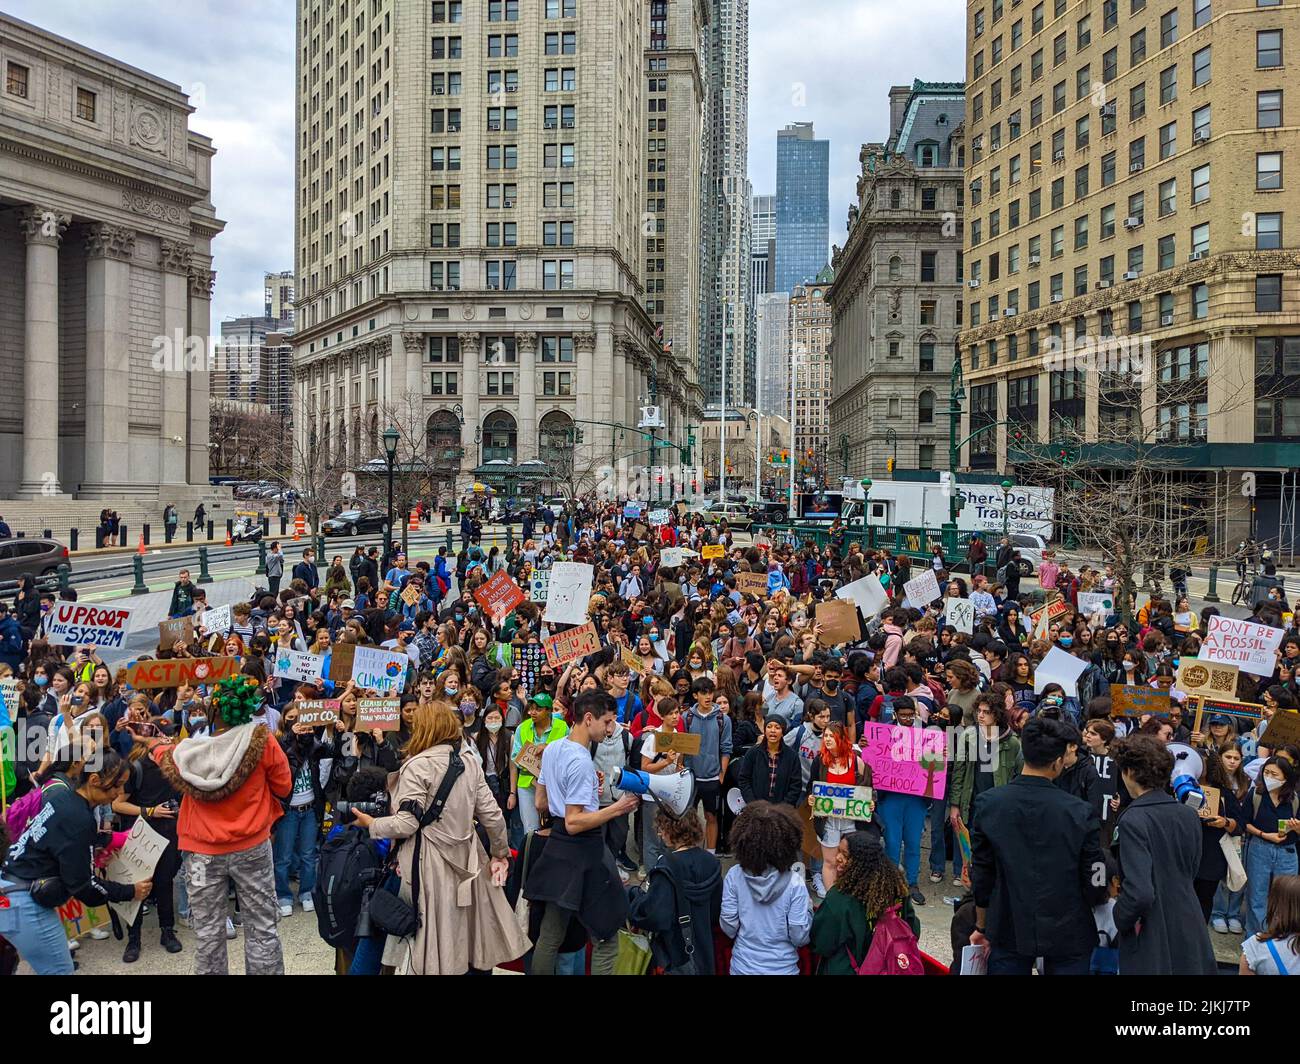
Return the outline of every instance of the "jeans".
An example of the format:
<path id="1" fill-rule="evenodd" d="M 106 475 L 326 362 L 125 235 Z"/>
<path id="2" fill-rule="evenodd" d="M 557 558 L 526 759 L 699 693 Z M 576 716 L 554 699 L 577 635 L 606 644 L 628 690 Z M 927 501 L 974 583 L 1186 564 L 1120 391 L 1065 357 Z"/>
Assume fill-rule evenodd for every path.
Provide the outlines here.
<path id="1" fill-rule="evenodd" d="M 932 799 L 929 813 L 931 846 L 929 864 L 931 872 L 943 876 L 947 862 L 946 847 L 948 828 L 949 805 L 946 799 Z M 953 854 L 952 861 L 954 878 L 960 877 L 963 864 L 960 846 L 954 837 L 952 843 Z"/>
<path id="2" fill-rule="evenodd" d="M 1297 874 L 1297 855 L 1293 845 L 1279 845 L 1253 837 L 1245 845 L 1244 862 L 1248 878 L 1245 890 L 1247 897 L 1246 935 L 1250 936 L 1264 929 L 1266 922 L 1267 903 L 1270 884 L 1274 876 Z"/>
<path id="3" fill-rule="evenodd" d="M 294 896 L 289 884 L 289 873 L 296 863 L 299 871 L 298 891 L 300 897 L 310 895 L 315 885 L 317 870 L 317 853 L 319 842 L 319 828 L 314 807 L 310 805 L 289 809 L 273 828 L 274 871 L 276 895 L 281 904 L 293 901 Z"/>
<path id="4" fill-rule="evenodd" d="M 1241 919 L 1246 890 L 1229 891 L 1225 884 L 1221 881 L 1215 896 L 1210 919 Z"/>
<path id="5" fill-rule="evenodd" d="M 883 829 L 885 854 L 889 860 L 899 864 L 901 849 L 904 871 L 909 885 L 917 885 L 920 867 L 920 844 L 928 809 L 928 800 L 917 796 L 882 791 L 879 799 L 876 812 Z"/>
<path id="6" fill-rule="evenodd" d="M 174 885 L 176 893 L 175 910 L 178 916 L 184 920 L 188 920 L 191 915 L 187 879 L 183 869 L 184 859 L 184 853 L 180 857 L 182 867 L 175 876 Z"/>
<path id="7" fill-rule="evenodd" d="M 74 970 L 66 933 L 56 910 L 38 905 L 25 890 L 7 894 L 10 904 L 8 920 L 17 920 L 17 930 L 3 932 L 5 937 L 37 975 L 72 975 Z M 0 918 L 0 928 L 8 926 L 4 918 Z"/>
<path id="8" fill-rule="evenodd" d="M 1036 958 L 1032 956 L 1020 955 L 1006 949 L 991 945 L 987 965 L 987 975 L 1030 975 L 1034 967 Z M 1090 970 L 1091 951 L 1076 956 L 1044 957 L 1043 975 L 1088 975 Z"/>
<path id="9" fill-rule="evenodd" d="M 540 819 L 537 812 L 535 802 L 535 788 L 519 786 L 517 793 L 518 797 L 517 807 L 523 827 L 525 835 L 535 831 L 540 827 Z"/>

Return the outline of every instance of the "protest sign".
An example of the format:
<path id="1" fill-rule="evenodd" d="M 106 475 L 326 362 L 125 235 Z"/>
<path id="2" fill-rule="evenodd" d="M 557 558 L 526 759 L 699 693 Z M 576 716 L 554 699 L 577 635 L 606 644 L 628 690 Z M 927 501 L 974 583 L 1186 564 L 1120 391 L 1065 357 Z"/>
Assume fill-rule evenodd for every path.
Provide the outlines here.
<path id="1" fill-rule="evenodd" d="M 110 859 L 105 870 L 105 879 L 116 884 L 132 885 L 152 878 L 157 865 L 169 845 L 169 840 L 151 827 L 143 816 L 138 816 L 135 821 L 123 845 Z M 128 928 L 134 923 L 142 903 L 138 898 L 130 901 L 109 903 Z"/>
<path id="2" fill-rule="evenodd" d="M 581 625 L 587 620 L 594 570 L 591 564 L 572 562 L 555 562 L 550 571 L 550 578 L 544 619 L 548 622 Z"/>
<path id="3" fill-rule="evenodd" d="M 300 683 L 315 683 L 321 680 L 325 661 L 324 656 L 307 653 L 285 648 L 276 648 L 272 675 Z"/>
<path id="4" fill-rule="evenodd" d="M 211 608 L 205 611 L 200 618 L 201 624 L 208 634 L 218 634 L 224 636 L 228 634 L 233 624 L 231 606 L 225 605 Z"/>
<path id="5" fill-rule="evenodd" d="M 968 634 L 973 634 L 974 606 L 972 600 L 957 598 L 943 598 L 946 623 L 958 631 Z"/>
<path id="6" fill-rule="evenodd" d="M 646 664 L 644 659 L 638 654 L 634 652 L 627 646 L 621 647 L 621 659 L 629 668 L 634 673 L 638 675 L 644 674 L 646 670 Z"/>
<path id="7" fill-rule="evenodd" d="M 1111 616 L 1114 612 L 1114 601 L 1113 594 L 1108 592 L 1078 592 L 1078 611 L 1088 617 L 1100 612 L 1104 616 Z"/>
<path id="8" fill-rule="evenodd" d="M 648 527 L 639 521 L 634 524 L 632 531 L 632 538 L 639 540 L 647 538 L 648 532 Z"/>
<path id="9" fill-rule="evenodd" d="M 1208 717 L 1221 714 L 1236 718 L 1238 731 L 1241 732 L 1250 730 L 1263 719 L 1263 705 L 1255 703 L 1241 702 L 1231 699 L 1218 698 L 1202 695 L 1190 699 L 1189 704 L 1196 706 L 1192 730 L 1205 734 Z"/>
<path id="10" fill-rule="evenodd" d="M 79 900 L 74 897 L 56 909 L 68 940 L 74 940 L 100 927 L 107 927 L 111 922 L 107 905 L 88 908 Z"/>
<path id="11" fill-rule="evenodd" d="M 943 798 L 946 790 L 946 736 L 942 729 L 926 729 L 866 721 L 860 746 L 863 759 L 872 767 L 873 789 L 916 795 L 928 798 Z"/>
<path id="12" fill-rule="evenodd" d="M 870 574 L 860 579 L 837 589 L 835 593 L 838 598 L 850 600 L 855 603 L 864 617 L 869 620 L 877 615 L 888 605 L 889 597 L 876 575 Z"/>
<path id="13" fill-rule="evenodd" d="M 1200 660 L 1235 665 L 1245 672 L 1264 677 L 1272 676 L 1276 663 L 1276 652 L 1285 630 L 1244 620 L 1237 620 L 1221 615 L 1209 617 L 1206 633 L 1198 656 Z"/>
<path id="14" fill-rule="evenodd" d="M 1058 593 L 1049 590 L 1048 594 L 1055 596 L 1049 601 L 1029 612 L 1030 625 L 1034 628 L 1043 627 L 1045 631 L 1047 625 L 1065 615 L 1069 610 L 1069 604 L 1059 597 Z"/>
<path id="15" fill-rule="evenodd" d="M 131 627 L 132 608 L 120 606 L 103 606 L 58 600 L 45 616 L 43 623 L 47 641 L 54 645 L 85 646 L 92 645 L 101 649 L 122 649 Z"/>
<path id="16" fill-rule="evenodd" d="M 750 572 L 736 572 L 735 577 L 737 591 L 742 594 L 750 594 L 760 598 L 766 597 L 768 590 L 768 583 L 766 574 Z"/>
<path id="17" fill-rule="evenodd" d="M 701 734 L 672 731 L 668 733 L 657 730 L 654 734 L 655 750 L 657 754 L 672 752 L 677 752 L 687 755 L 699 755 L 701 747 Z"/>
<path id="18" fill-rule="evenodd" d="M 519 769 L 521 774 L 535 777 L 540 775 L 542 755 L 545 749 L 546 743 L 525 744 L 513 761 Z"/>
<path id="19" fill-rule="evenodd" d="M 683 548 L 677 547 L 665 547 L 660 552 L 660 562 L 661 568 L 675 568 L 683 564 L 684 558 L 684 552 Z"/>
<path id="20" fill-rule="evenodd" d="M 138 661 L 127 669 L 126 684 L 133 689 L 170 688 L 186 685 L 212 684 L 239 673 L 240 663 L 238 657 L 221 657 L 163 659 Z"/>
<path id="21" fill-rule="evenodd" d="M 355 730 L 359 732 L 378 728 L 384 731 L 397 731 L 400 726 L 400 700 L 396 698 L 363 698 L 357 700 L 357 717 Z"/>
<path id="22" fill-rule="evenodd" d="M 647 520 L 651 526 L 660 526 L 668 523 L 670 519 L 670 511 L 666 509 L 656 509 L 648 513 Z"/>
<path id="23" fill-rule="evenodd" d="M 1206 798 L 1206 807 L 1209 811 L 1211 817 L 1218 817 L 1221 801 L 1221 793 L 1219 789 L 1207 784 L 1201 784 L 1201 788 Z"/>
<path id="24" fill-rule="evenodd" d="M 1175 686 L 1188 695 L 1199 695 L 1203 694 L 1212 696 L 1235 697 L 1239 670 L 1237 666 L 1205 661 L 1199 658 L 1185 657 L 1180 659 Z"/>
<path id="25" fill-rule="evenodd" d="M 474 592 L 474 597 L 493 624 L 499 624 L 516 608 L 526 600 L 526 596 L 512 577 L 504 570 L 500 570 Z"/>
<path id="26" fill-rule="evenodd" d="M 353 665 L 357 644 L 340 642 L 333 645 L 330 655 L 328 669 L 327 678 L 337 683 L 345 683 L 352 678 Z"/>
<path id="27" fill-rule="evenodd" d="M 337 721 L 341 702 L 335 699 L 325 700 L 301 700 L 289 703 L 286 710 L 291 706 L 298 711 L 298 724 L 314 728 L 319 728 L 332 724 Z"/>
<path id="28" fill-rule="evenodd" d="M 1112 684 L 1110 688 L 1112 717 L 1140 717 L 1144 715 L 1151 715 L 1160 718 L 1167 717 L 1171 706 L 1171 699 L 1168 692 L 1149 687 Z"/>
<path id="29" fill-rule="evenodd" d="M 1119 777 L 1114 767 L 1114 759 L 1107 755 L 1091 754 L 1101 786 L 1102 803 L 1101 808 L 1101 820 L 1104 825 L 1112 817 L 1109 799 L 1118 793 Z"/>
<path id="30" fill-rule="evenodd" d="M 192 618 L 187 617 L 164 620 L 158 623 L 159 636 L 158 641 L 158 647 L 160 651 L 170 651 L 178 641 L 188 645 L 194 642 L 195 631 Z"/>
<path id="31" fill-rule="evenodd" d="M 861 821 L 871 820 L 874 805 L 873 788 L 821 782 L 814 782 L 812 786 L 813 812 L 815 816 L 824 817 L 831 816 Z"/>
<path id="32" fill-rule="evenodd" d="M 725 558 L 725 547 L 720 544 L 711 544 L 709 545 L 704 545 L 701 550 L 701 557 L 705 560 L 713 560 Z"/>
<path id="33" fill-rule="evenodd" d="M 842 643 L 857 642 L 861 637 L 861 628 L 856 606 L 851 601 L 837 599 L 820 602 L 816 607 L 815 622 L 821 627 L 818 636 L 818 643 L 823 646 L 832 646 Z"/>
<path id="34" fill-rule="evenodd" d="M 918 576 L 906 582 L 904 586 L 905 595 L 909 603 L 917 609 L 923 609 L 930 603 L 940 597 L 940 591 L 934 571 L 927 569 Z"/>
<path id="35" fill-rule="evenodd" d="M 529 598 L 531 602 L 542 603 L 547 602 L 550 576 L 549 570 L 534 570 L 530 576 Z"/>
<path id="36" fill-rule="evenodd" d="M 423 591 L 412 582 L 408 582 L 401 593 L 400 598 L 402 602 L 408 606 L 415 606 L 419 601 Z"/>
<path id="37" fill-rule="evenodd" d="M 623 511 L 624 518 L 628 520 L 635 520 L 641 516 L 642 508 L 641 504 L 639 503 L 629 503 L 624 506 Z"/>
<path id="38" fill-rule="evenodd" d="M 570 661 L 597 652 L 600 648 L 599 636 L 593 623 L 589 622 L 579 627 L 567 630 L 548 637 L 543 644 L 547 658 L 552 667 L 558 669 Z"/>
<path id="39" fill-rule="evenodd" d="M 1288 710 L 1278 710 L 1270 720 L 1261 739 L 1262 743 L 1274 751 L 1288 745 L 1300 745 L 1300 713 Z"/>
<path id="40" fill-rule="evenodd" d="M 1041 694 L 1047 683 L 1057 683 L 1061 685 L 1067 697 L 1078 697 L 1077 683 L 1079 676 L 1085 671 L 1090 663 L 1086 660 L 1075 657 L 1054 645 L 1035 670 L 1035 693 Z"/>
<path id="41" fill-rule="evenodd" d="M 381 693 L 399 693 L 404 686 L 410 659 L 407 654 L 370 647 L 357 646 L 353 660 L 351 678 L 358 688 L 375 690 Z"/>
<path id="42" fill-rule="evenodd" d="M 515 659 L 514 668 L 520 682 L 524 687 L 529 697 L 537 691 L 542 663 L 546 660 L 544 648 L 538 642 L 515 648 Z"/>

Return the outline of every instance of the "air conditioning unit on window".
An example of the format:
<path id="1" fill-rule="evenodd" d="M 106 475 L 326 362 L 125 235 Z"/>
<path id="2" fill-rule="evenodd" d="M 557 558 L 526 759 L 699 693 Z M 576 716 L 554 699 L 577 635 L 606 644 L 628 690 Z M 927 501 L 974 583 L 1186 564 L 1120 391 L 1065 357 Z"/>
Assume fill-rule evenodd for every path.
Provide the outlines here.
<path id="1" fill-rule="evenodd" d="M 430 290 L 435 292 L 439 292 L 443 291 L 443 285 L 431 285 Z"/>
<path id="2" fill-rule="evenodd" d="M 557 126 L 556 122 L 552 120 L 548 121 L 544 121 L 544 128 L 548 130 L 554 130 Z"/>
<path id="3" fill-rule="evenodd" d="M 1160 320 L 1161 326 L 1168 326 L 1173 324 L 1173 312 L 1171 311 L 1161 312 Z"/>
<path id="4" fill-rule="evenodd" d="M 489 121 L 488 124 L 488 131 L 500 131 L 501 127 L 501 123 L 498 120 L 497 122 Z"/>
<path id="5" fill-rule="evenodd" d="M 1095 283 L 1095 290 L 1101 290 L 1108 289 L 1112 286 L 1112 282 L 1109 280 L 1101 280 Z"/>
<path id="6" fill-rule="evenodd" d="M 485 286 L 487 290 L 495 291 L 499 289 L 499 285 L 490 283 Z"/>
<path id="7" fill-rule="evenodd" d="M 432 91 L 433 95 L 438 95 L 440 96 L 445 94 L 445 90 L 442 88 L 434 88 Z"/>
<path id="8" fill-rule="evenodd" d="M 1198 129 L 1193 131 L 1193 143 L 1202 143 L 1207 142 L 1210 138 L 1210 131 L 1207 129 Z"/>
<path id="9" fill-rule="evenodd" d="M 1131 230 L 1141 227 L 1143 223 L 1143 218 L 1140 214 L 1136 216 L 1128 216 L 1125 220 L 1124 225 L 1125 229 Z"/>
<path id="10" fill-rule="evenodd" d="M 1003 310 L 1003 317 L 1011 317 L 1016 315 L 1017 309 L 1013 307 L 1008 307 Z"/>
<path id="11" fill-rule="evenodd" d="M 1116 114 L 1116 102 L 1110 102 L 1100 105 L 1099 110 L 1101 115 L 1105 117 L 1114 117 Z"/>
<path id="12" fill-rule="evenodd" d="M 508 93 L 515 93 L 519 91 L 518 85 L 507 85 L 504 90 Z"/>
<path id="13" fill-rule="evenodd" d="M 1188 260 L 1190 262 L 1194 262 L 1199 261 L 1206 256 L 1207 252 L 1198 250 L 1190 253 Z"/>
<path id="14" fill-rule="evenodd" d="M 1063 294 L 1060 293 L 1056 293 L 1051 295 L 1051 303 L 1058 303 L 1063 301 Z"/>
<path id="15" fill-rule="evenodd" d="M 1136 280 L 1139 276 L 1139 272 L 1134 270 L 1124 272 L 1123 277 L 1123 281 L 1129 281 Z"/>
<path id="16" fill-rule="evenodd" d="M 981 282 L 977 279 L 972 279 L 968 281 L 968 287 L 972 289 L 979 288 Z"/>
<path id="17" fill-rule="evenodd" d="M 503 200 L 503 206 L 506 208 L 513 208 L 514 204 L 514 200 L 508 198 Z"/>
<path id="18" fill-rule="evenodd" d="M 1141 171 L 1144 165 L 1142 162 L 1132 162 L 1129 167 L 1129 173 L 1135 173 Z"/>
<path id="19" fill-rule="evenodd" d="M 1040 265 L 1041 257 L 1037 255 L 1032 255 L 1028 257 L 1028 265 L 1031 267 L 1036 267 Z"/>
<path id="20" fill-rule="evenodd" d="M 1065 160 L 1065 153 L 1064 149 L 1060 149 L 1053 152 L 1053 161 L 1059 162 Z"/>

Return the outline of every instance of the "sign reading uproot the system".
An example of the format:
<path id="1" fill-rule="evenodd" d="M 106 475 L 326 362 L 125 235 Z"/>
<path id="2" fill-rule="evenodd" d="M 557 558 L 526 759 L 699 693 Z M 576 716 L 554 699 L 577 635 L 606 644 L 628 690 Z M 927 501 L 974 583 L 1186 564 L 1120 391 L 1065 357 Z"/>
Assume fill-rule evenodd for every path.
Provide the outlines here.
<path id="1" fill-rule="evenodd" d="M 125 682 L 133 689 L 170 688 L 186 685 L 212 684 L 237 674 L 241 664 L 237 657 L 222 657 L 162 659 L 138 661 L 128 669 Z"/>
<path id="2" fill-rule="evenodd" d="M 499 624 L 516 608 L 526 600 L 526 596 L 512 577 L 503 569 L 496 573 L 484 584 L 474 591 L 474 598 L 482 607 L 493 624 Z"/>
<path id="3" fill-rule="evenodd" d="M 904 588 L 906 599 L 919 610 L 940 597 L 940 591 L 934 571 L 927 569 L 918 576 L 906 582 Z"/>
<path id="4" fill-rule="evenodd" d="M 600 647 L 599 635 L 593 623 L 589 622 L 578 627 L 549 636 L 543 643 L 547 658 L 553 668 L 559 668 L 571 661 L 599 651 Z"/>
<path id="5" fill-rule="evenodd" d="M 864 727 L 861 748 L 863 759 L 871 766 L 874 789 L 916 795 L 928 798 L 943 798 L 946 788 L 946 737 L 943 730 L 934 728 L 926 729 L 867 721 Z"/>
<path id="6" fill-rule="evenodd" d="M 377 728 L 386 731 L 397 731 L 400 726 L 400 700 L 396 698 L 363 698 L 357 700 L 357 712 L 356 731 L 361 732 Z"/>
<path id="7" fill-rule="evenodd" d="M 871 819 L 874 804 L 872 788 L 814 781 L 812 785 L 813 815 L 820 817 L 830 816 L 862 821 Z"/>
<path id="8" fill-rule="evenodd" d="M 377 690 L 381 693 L 399 693 L 404 686 L 410 658 L 404 653 L 363 646 L 357 646 L 353 660 L 351 678 L 358 688 Z"/>
<path id="9" fill-rule="evenodd" d="M 324 656 L 277 647 L 273 669 L 273 676 L 301 683 L 314 683 L 321 680 L 324 666 Z"/>
<path id="10" fill-rule="evenodd" d="M 122 649 L 126 635 L 130 631 L 132 608 L 118 606 L 99 606 L 57 600 L 43 621 L 48 642 L 57 645 L 81 646 L 92 645 L 99 648 Z"/>
<path id="11" fill-rule="evenodd" d="M 544 621 L 551 623 L 580 625 L 586 623 L 594 575 L 593 566 L 585 563 L 567 562 L 557 562 L 551 567 Z"/>
<path id="12" fill-rule="evenodd" d="M 1209 619 L 1199 655 L 1200 660 L 1235 665 L 1244 671 L 1259 676 L 1272 676 L 1277 661 L 1275 656 L 1285 630 L 1244 620 L 1237 620 L 1216 614 Z"/>

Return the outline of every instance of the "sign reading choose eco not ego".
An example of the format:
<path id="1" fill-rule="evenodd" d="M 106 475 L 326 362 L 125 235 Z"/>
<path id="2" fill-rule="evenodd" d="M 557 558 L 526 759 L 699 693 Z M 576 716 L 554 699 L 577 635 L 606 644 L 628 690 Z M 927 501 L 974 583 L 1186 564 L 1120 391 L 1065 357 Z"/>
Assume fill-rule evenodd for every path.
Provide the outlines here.
<path id="1" fill-rule="evenodd" d="M 856 820 L 871 820 L 874 803 L 873 788 L 830 783 L 814 782 L 812 786 L 813 806 L 813 815 L 820 817 L 832 816 Z"/>

